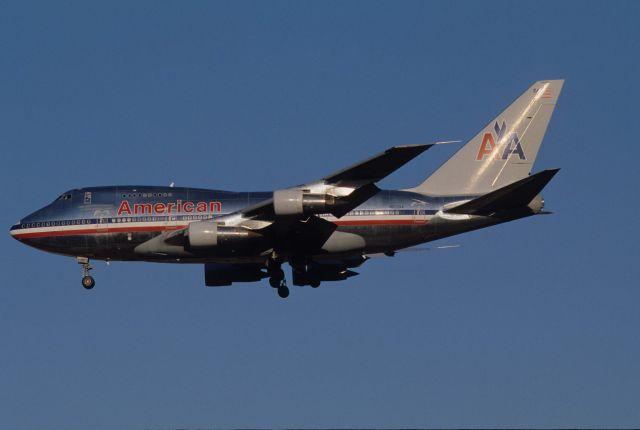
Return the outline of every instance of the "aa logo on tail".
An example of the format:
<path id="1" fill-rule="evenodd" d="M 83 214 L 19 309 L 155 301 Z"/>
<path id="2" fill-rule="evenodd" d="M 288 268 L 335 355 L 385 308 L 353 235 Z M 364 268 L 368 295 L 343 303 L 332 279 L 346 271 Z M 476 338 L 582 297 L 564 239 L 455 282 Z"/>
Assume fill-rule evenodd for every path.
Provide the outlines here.
<path id="1" fill-rule="evenodd" d="M 512 132 L 508 136 L 504 136 L 507 128 L 505 123 L 503 120 L 501 128 L 496 121 L 494 128 L 496 136 L 495 139 L 491 132 L 485 133 L 477 155 L 476 160 L 481 161 L 487 156 L 492 157 L 496 160 L 507 160 L 512 154 L 516 154 L 521 160 L 526 160 L 526 157 L 519 139 L 516 132 Z"/>

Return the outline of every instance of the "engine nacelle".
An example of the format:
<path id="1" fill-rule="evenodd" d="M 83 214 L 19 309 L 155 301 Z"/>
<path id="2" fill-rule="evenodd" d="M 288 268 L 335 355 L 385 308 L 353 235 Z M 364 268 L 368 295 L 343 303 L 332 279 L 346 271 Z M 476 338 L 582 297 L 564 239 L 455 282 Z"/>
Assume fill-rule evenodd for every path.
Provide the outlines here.
<path id="1" fill-rule="evenodd" d="M 263 236 L 245 228 L 239 227 L 222 226 L 214 222 L 201 221 L 190 223 L 187 228 L 187 241 L 188 245 L 192 250 L 227 249 L 241 250 L 260 246 L 264 239 Z"/>
<path id="2" fill-rule="evenodd" d="M 330 212 L 335 205 L 336 201 L 334 197 L 326 194 L 316 194 L 306 193 L 298 189 L 287 189 L 274 191 L 273 196 L 273 201 L 274 211 L 277 216 L 291 216 L 311 214 L 317 214 Z"/>
<path id="3" fill-rule="evenodd" d="M 191 247 L 215 247 L 218 243 L 218 224 L 209 222 L 193 222 L 188 225 L 187 232 L 188 242 Z"/>

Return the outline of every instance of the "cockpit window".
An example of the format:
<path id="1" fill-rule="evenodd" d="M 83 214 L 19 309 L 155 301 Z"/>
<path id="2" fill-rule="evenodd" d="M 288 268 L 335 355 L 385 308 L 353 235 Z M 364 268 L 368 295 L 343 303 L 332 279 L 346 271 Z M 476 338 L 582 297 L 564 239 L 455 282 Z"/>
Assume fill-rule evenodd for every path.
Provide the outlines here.
<path id="1" fill-rule="evenodd" d="M 63 194 L 56 199 L 58 201 L 69 200 L 73 197 L 72 196 L 70 193 L 67 193 Z"/>

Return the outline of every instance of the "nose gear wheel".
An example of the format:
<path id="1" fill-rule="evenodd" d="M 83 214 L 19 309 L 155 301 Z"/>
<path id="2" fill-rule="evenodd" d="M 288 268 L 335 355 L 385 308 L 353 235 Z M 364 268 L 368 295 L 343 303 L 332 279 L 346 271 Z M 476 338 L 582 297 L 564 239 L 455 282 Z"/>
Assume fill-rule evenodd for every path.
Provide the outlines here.
<path id="1" fill-rule="evenodd" d="M 91 269 L 92 271 L 92 266 L 91 266 L 88 258 L 84 257 L 77 257 L 77 262 L 82 265 L 83 272 L 83 276 L 81 282 L 83 287 L 88 290 L 94 288 L 95 282 L 94 278 L 90 274 Z"/>

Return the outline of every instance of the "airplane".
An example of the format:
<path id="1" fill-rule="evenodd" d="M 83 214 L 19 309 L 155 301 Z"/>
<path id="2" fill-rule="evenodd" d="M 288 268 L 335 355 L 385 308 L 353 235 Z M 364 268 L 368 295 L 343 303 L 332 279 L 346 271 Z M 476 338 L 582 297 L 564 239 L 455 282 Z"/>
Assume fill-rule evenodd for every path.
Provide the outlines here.
<path id="1" fill-rule="evenodd" d="M 73 189 L 62 194 L 50 204 L 30 214 L 11 227 L 9 234 L 20 242 L 38 249 L 75 258 L 82 267 L 82 286 L 91 290 L 96 282 L 90 274 L 92 260 L 204 264 L 205 286 L 226 286 L 236 283 L 261 281 L 265 278 L 283 299 L 290 293 L 282 265 L 290 264 L 293 285 L 317 287 L 323 282 L 344 280 L 358 274 L 353 270 L 375 255 L 394 255 L 397 251 L 435 240 L 539 214 L 544 214 L 544 200 L 540 193 L 560 169 L 547 169 L 531 175 L 532 168 L 565 80 L 543 80 L 533 84 L 419 185 L 402 190 L 381 190 L 375 184 L 435 144 L 397 145 L 366 160 L 309 183 L 271 192 L 236 192 L 168 186 L 108 186 Z"/>

